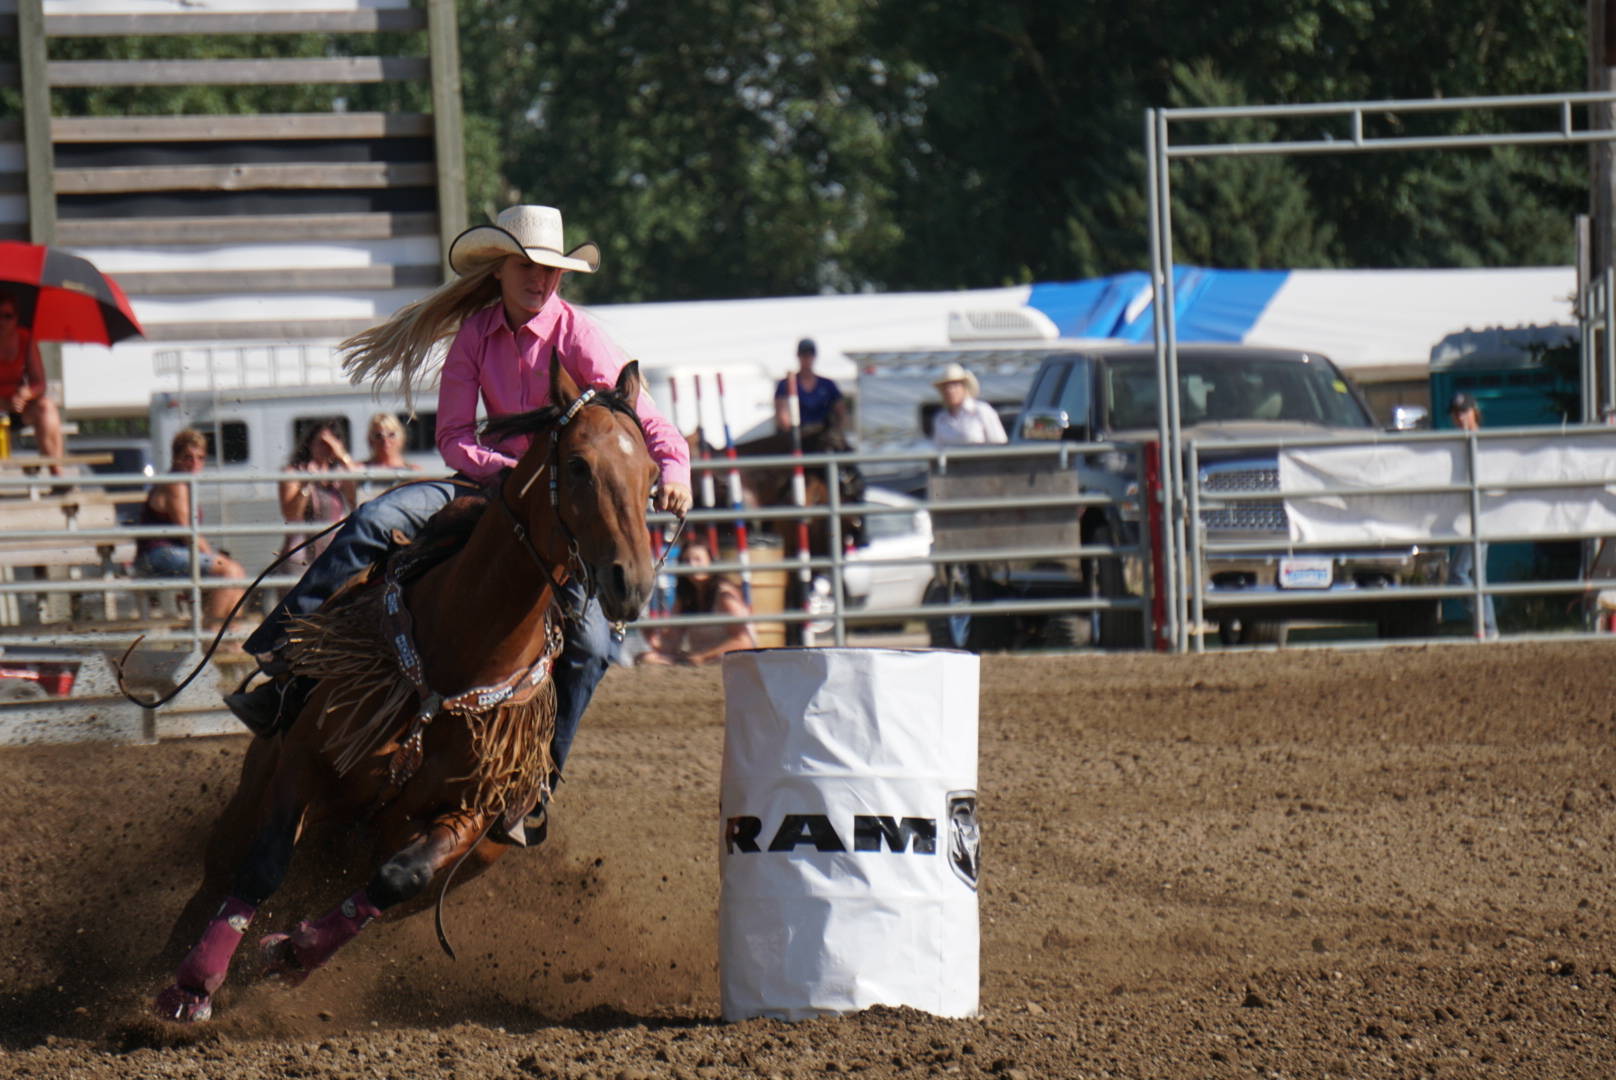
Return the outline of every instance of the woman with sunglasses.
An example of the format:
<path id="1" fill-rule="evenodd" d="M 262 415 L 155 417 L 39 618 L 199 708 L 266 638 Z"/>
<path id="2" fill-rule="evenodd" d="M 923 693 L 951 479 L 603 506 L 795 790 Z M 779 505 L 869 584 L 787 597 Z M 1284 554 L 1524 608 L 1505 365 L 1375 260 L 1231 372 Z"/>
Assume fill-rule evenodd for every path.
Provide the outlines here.
<path id="1" fill-rule="evenodd" d="M 407 461 L 403 455 L 405 430 L 397 416 L 389 412 L 378 412 L 369 419 L 367 439 L 371 454 L 363 463 L 366 468 L 420 471 L 421 466 Z"/>

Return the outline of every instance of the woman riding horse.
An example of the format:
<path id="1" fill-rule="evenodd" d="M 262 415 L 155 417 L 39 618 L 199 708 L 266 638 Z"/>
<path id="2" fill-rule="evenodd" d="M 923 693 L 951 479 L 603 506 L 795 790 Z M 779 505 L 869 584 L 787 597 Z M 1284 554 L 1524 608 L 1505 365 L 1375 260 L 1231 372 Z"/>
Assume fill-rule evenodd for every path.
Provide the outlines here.
<path id="1" fill-rule="evenodd" d="M 591 242 L 563 252 L 563 224 L 559 209 L 521 204 L 501 211 L 494 225 L 469 228 L 453 241 L 448 260 L 459 278 L 400 310 L 389 320 L 342 343 L 346 368 L 355 380 L 400 377 L 407 400 L 435 345 L 454 334 L 440 377 L 436 442 L 445 462 L 462 477 L 485 485 L 515 464 L 530 437 L 512 437 L 484 446 L 474 426 L 479 395 L 490 420 L 534 409 L 551 399 L 550 361 L 554 357 L 580 386 L 613 385 L 623 365 L 623 356 L 602 330 L 557 294 L 564 271 L 596 272 L 600 249 Z M 361 506 L 299 582 L 245 643 L 270 679 L 253 690 L 226 695 L 225 704 L 256 734 L 270 734 L 296 716 L 311 682 L 292 676 L 286 658 L 288 619 L 313 612 L 343 584 L 387 552 L 395 532 L 411 537 L 461 490 L 450 480 L 404 485 Z M 566 586 L 569 606 L 581 615 L 566 627 L 566 645 L 555 672 L 558 707 L 554 757 L 560 769 L 582 715 L 609 663 L 610 631 L 598 605 L 576 579 Z M 645 392 L 636 403 L 649 451 L 661 470 L 656 507 L 682 516 L 692 504 L 687 443 Z"/>
<path id="2" fill-rule="evenodd" d="M 593 243 L 563 252 L 561 214 L 550 207 L 515 206 L 455 239 L 449 259 L 459 278 L 343 345 L 354 378 L 399 376 L 407 392 L 437 343 L 453 332 L 439 393 L 438 446 L 451 467 L 485 487 L 490 507 L 449 545 L 460 554 L 437 566 L 394 557 L 382 581 L 349 589 L 325 611 L 323 601 L 390 552 L 395 531 L 411 538 L 464 488 L 444 480 L 402 486 L 363 505 L 248 643 L 271 681 L 226 700 L 260 737 L 249 748 L 239 787 L 210 840 L 205 877 L 170 940 L 195 939 L 186 927 L 206 918 L 206 926 L 156 1007 L 168 1019 L 206 1020 L 234 952 L 259 905 L 280 885 L 303 825 L 323 817 L 371 818 L 387 858 L 368 885 L 318 920 L 265 939 L 271 968 L 297 977 L 320 964 L 382 911 L 417 898 L 439 872 L 477 854 L 467 872 L 477 873 L 509 845 L 480 840 L 513 829 L 559 774 L 579 719 L 608 664 L 608 623 L 635 618 L 652 585 L 644 509 L 655 480 L 657 507 L 683 516 L 691 504 L 687 447 L 603 333 L 556 294 L 563 270 L 595 271 L 600 254 Z M 490 419 L 480 442 L 473 422 L 479 396 Z M 411 640 L 411 620 L 433 636 Z M 551 597 L 566 619 L 550 621 Z M 344 678 L 343 663 L 363 677 Z"/>
<path id="3" fill-rule="evenodd" d="M 236 951 L 260 908 L 281 886 L 304 828 L 322 822 L 367 823 L 375 844 L 376 869 L 366 884 L 318 918 L 263 937 L 258 946 L 267 973 L 296 984 L 381 915 L 430 900 L 427 887 L 440 879 L 439 904 L 451 883 L 474 877 L 523 839 L 522 818 L 545 799 L 555 772 L 556 696 L 552 672 L 562 648 L 561 618 L 576 614 L 562 587 L 569 576 L 583 577 L 610 619 L 632 620 L 650 597 L 655 575 L 644 518 L 657 476 L 634 405 L 642 392 L 637 363 L 626 364 L 614 388 L 580 388 L 552 357 L 553 406 L 489 422 L 488 437 L 538 436 L 487 497 L 457 500 L 379 569 L 351 582 L 317 613 L 291 620 L 291 662 L 296 672 L 318 681 L 288 730 L 250 743 L 236 790 L 210 836 L 202 882 L 170 935 L 173 951 L 195 942 L 154 1004 L 160 1018 L 190 1022 L 208 1020 Z M 453 957 L 439 918 L 440 942 Z"/>

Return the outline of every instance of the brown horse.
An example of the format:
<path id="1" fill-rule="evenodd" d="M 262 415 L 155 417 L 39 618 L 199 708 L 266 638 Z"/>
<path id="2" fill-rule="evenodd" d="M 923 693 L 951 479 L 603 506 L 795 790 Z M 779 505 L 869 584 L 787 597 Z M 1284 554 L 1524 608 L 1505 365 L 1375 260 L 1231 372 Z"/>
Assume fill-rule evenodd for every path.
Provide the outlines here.
<path id="1" fill-rule="evenodd" d="M 293 629 L 293 670 L 320 679 L 289 731 L 252 741 L 237 790 L 210 839 L 203 882 L 176 926 L 176 936 L 214 912 L 155 1006 L 165 1020 L 205 1021 L 237 947 L 259 906 L 280 886 L 303 828 L 320 820 L 369 821 L 376 837 L 377 869 L 367 884 L 320 918 L 262 940 L 268 972 L 298 982 L 384 911 L 422 906 L 433 879 L 463 882 L 489 866 L 515 844 L 522 818 L 547 792 L 553 769 L 554 697 L 548 671 L 561 642 L 551 598 L 567 574 L 588 580 L 610 620 L 636 619 L 654 582 L 644 512 L 657 473 L 633 408 L 641 390 L 637 364 L 626 365 L 614 389 L 582 390 L 553 362 L 554 406 L 490 422 L 490 438 L 532 433 L 532 444 L 473 523 L 447 542 L 455 552 L 429 568 L 409 554 L 443 533 L 438 518 L 379 572 L 357 580 Z"/>
<path id="2" fill-rule="evenodd" d="M 751 505 L 770 507 L 794 505 L 792 467 L 745 469 L 741 478 Z M 851 446 L 838 428 L 806 424 L 800 434 L 804 454 L 839 453 L 851 450 Z M 736 444 L 735 449 L 738 457 L 783 456 L 792 454 L 793 442 L 790 433 L 776 432 Z M 838 498 L 843 506 L 863 501 L 864 477 L 857 464 L 842 464 L 838 470 Z M 825 466 L 805 466 L 804 471 L 804 491 L 806 506 L 823 506 L 830 500 Z M 829 555 L 831 534 L 828 518 L 812 518 L 809 524 L 809 545 L 812 556 L 821 557 Z M 796 520 L 774 519 L 763 523 L 765 528 L 778 534 L 783 548 L 795 552 L 797 524 Z M 856 545 L 862 543 L 863 525 L 861 516 L 843 516 L 841 527 L 842 541 Z"/>

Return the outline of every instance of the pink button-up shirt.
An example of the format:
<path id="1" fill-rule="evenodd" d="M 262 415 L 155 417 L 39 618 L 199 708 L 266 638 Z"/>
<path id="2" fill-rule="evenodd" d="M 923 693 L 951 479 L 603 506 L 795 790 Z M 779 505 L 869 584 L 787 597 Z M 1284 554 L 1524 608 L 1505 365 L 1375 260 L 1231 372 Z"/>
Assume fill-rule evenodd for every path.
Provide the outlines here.
<path id="1" fill-rule="evenodd" d="M 528 435 L 512 438 L 488 447 L 480 442 L 476 429 L 476 409 L 480 394 L 487 416 L 495 418 L 551 405 L 550 367 L 553 350 L 559 350 L 562 365 L 580 386 L 614 386 L 625 357 L 596 324 L 555 295 L 534 317 L 514 332 L 506 324 L 503 305 L 497 303 L 466 318 L 449 349 L 440 378 L 436 435 L 439 452 L 450 467 L 480 482 L 492 478 L 501 468 L 513 466 L 532 440 Z M 636 405 L 652 458 L 658 463 L 664 483 L 690 484 L 688 444 L 671 422 L 661 415 L 648 393 L 642 393 Z"/>

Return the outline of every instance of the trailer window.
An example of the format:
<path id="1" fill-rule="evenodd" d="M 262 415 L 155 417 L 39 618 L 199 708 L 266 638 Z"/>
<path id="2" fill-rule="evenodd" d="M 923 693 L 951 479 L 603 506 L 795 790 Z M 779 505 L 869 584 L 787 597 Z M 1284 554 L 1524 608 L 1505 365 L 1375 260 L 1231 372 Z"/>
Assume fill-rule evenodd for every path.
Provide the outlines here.
<path id="1" fill-rule="evenodd" d="M 206 456 L 211 463 L 226 465 L 247 463 L 250 456 L 247 424 L 243 421 L 231 420 L 202 426 L 201 430 L 207 443 Z M 222 437 L 223 457 L 219 454 L 219 442 Z"/>
<path id="2" fill-rule="evenodd" d="M 406 414 L 400 414 L 398 419 L 403 423 L 405 432 L 405 451 L 411 453 L 436 452 L 436 424 L 437 414 L 433 412 L 417 413 L 412 419 Z"/>

